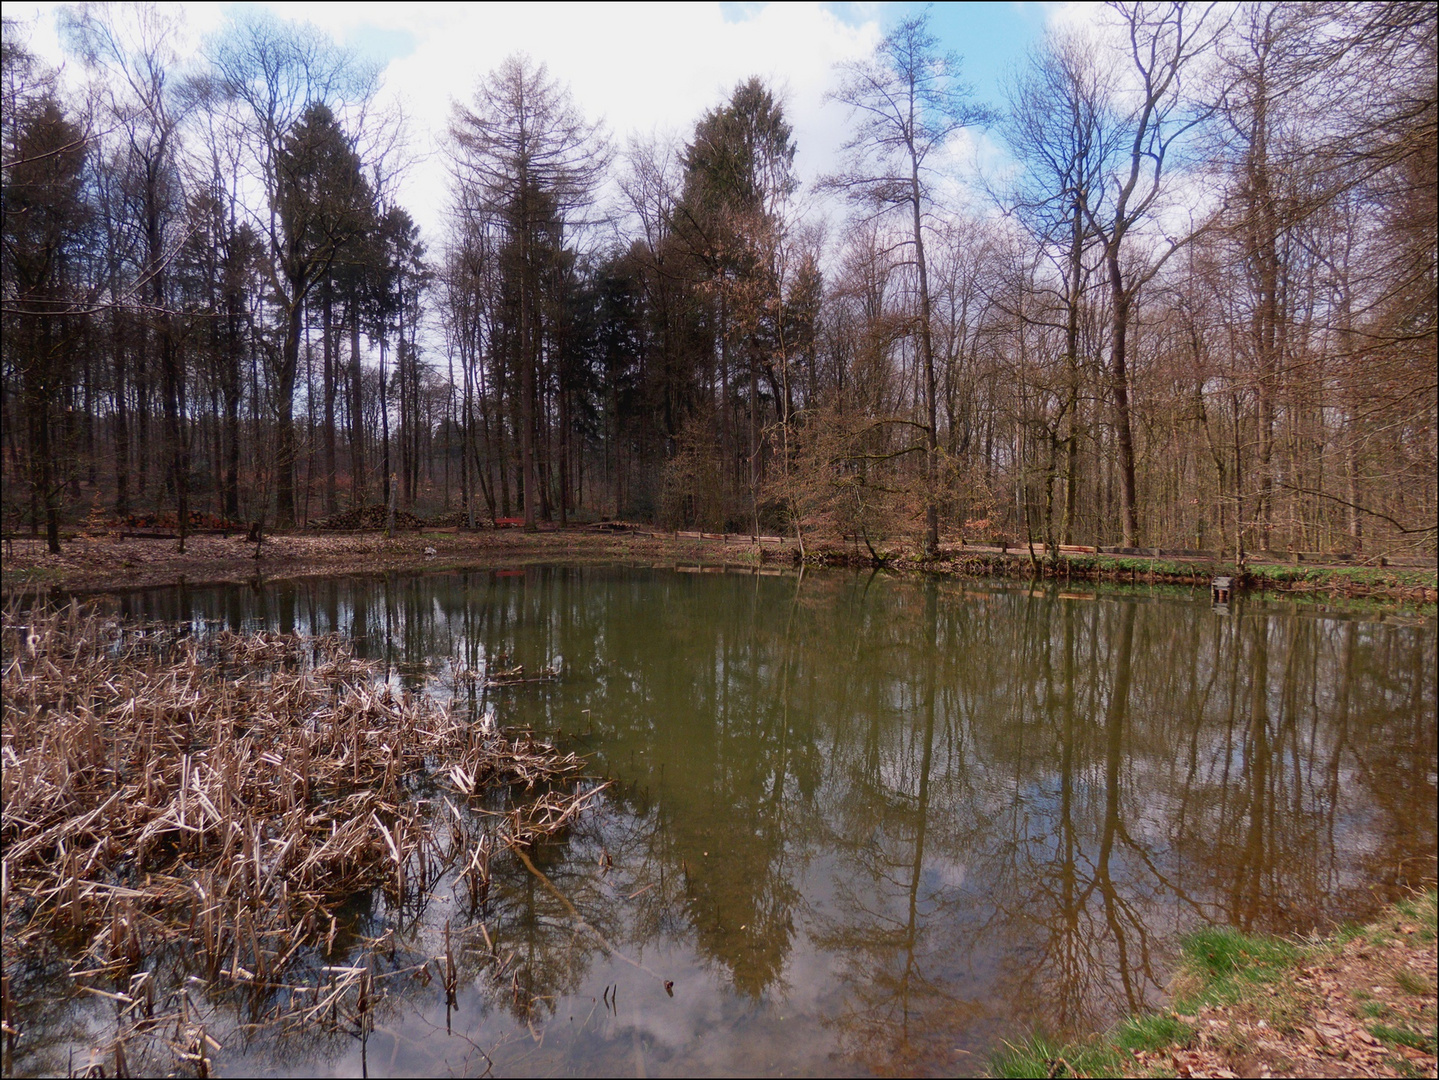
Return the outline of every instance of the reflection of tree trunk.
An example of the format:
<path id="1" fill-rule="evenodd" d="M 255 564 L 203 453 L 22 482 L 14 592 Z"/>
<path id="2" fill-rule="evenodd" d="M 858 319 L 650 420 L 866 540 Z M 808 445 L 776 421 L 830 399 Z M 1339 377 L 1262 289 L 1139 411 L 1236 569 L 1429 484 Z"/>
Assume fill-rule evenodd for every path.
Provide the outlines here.
<path id="1" fill-rule="evenodd" d="M 1065 603 L 1063 607 L 1064 619 L 1064 678 L 1060 773 L 1061 797 L 1059 829 L 1061 836 L 1062 865 L 1060 879 L 1062 905 L 1060 915 L 1065 936 L 1072 941 L 1078 942 L 1080 905 L 1077 901 L 1076 839 L 1073 818 L 1074 768 L 1074 603 Z M 1059 1022 L 1062 1029 L 1072 1022 L 1070 994 L 1061 993 Z M 1066 971 L 1060 985 L 1065 991 L 1076 984 L 1075 979 Z"/>
<path id="2" fill-rule="evenodd" d="M 1109 869 L 1115 839 L 1120 829 L 1120 782 L 1128 696 L 1130 687 L 1133 635 L 1136 604 L 1124 603 L 1118 653 L 1115 665 L 1115 676 L 1106 717 L 1106 756 L 1105 763 L 1106 793 L 1105 816 L 1100 847 L 1095 866 L 1095 884 L 1103 896 L 1107 923 L 1116 943 L 1119 973 L 1124 987 L 1129 1011 L 1137 1010 L 1141 1004 L 1135 991 L 1128 961 L 1127 939 L 1118 912 L 1119 899 Z"/>
<path id="3" fill-rule="evenodd" d="M 915 951 L 918 927 L 918 893 L 922 877 L 935 720 L 936 667 L 938 663 L 937 634 L 937 599 L 935 585 L 927 583 L 925 597 L 925 620 L 926 650 L 922 659 L 924 688 L 924 727 L 922 755 L 917 802 L 917 820 L 914 853 L 908 897 L 908 919 L 904 941 L 906 957 L 905 970 L 901 980 L 900 999 L 903 1012 L 903 1039 L 908 1042 L 910 1007 L 911 982 L 916 968 Z"/>
<path id="4" fill-rule="evenodd" d="M 1327 767 L 1326 804 L 1331 807 L 1339 806 L 1341 767 L 1342 759 L 1348 748 L 1348 740 L 1355 659 L 1356 633 L 1356 621 L 1350 619 L 1344 623 L 1340 686 L 1335 699 L 1336 710 L 1332 746 Z M 1334 829 L 1338 814 L 1327 814 L 1326 828 L 1328 832 L 1327 847 L 1331 853 L 1335 852 Z"/>
<path id="5" fill-rule="evenodd" d="M 1231 916 L 1241 928 L 1247 930 L 1252 927 L 1262 899 L 1266 859 L 1266 824 L 1270 753 L 1267 708 L 1268 673 L 1267 641 L 1269 626 L 1267 617 L 1260 617 L 1255 634 L 1251 679 L 1250 728 L 1245 744 L 1245 765 L 1248 774 L 1246 788 L 1249 821 L 1235 885 Z"/>

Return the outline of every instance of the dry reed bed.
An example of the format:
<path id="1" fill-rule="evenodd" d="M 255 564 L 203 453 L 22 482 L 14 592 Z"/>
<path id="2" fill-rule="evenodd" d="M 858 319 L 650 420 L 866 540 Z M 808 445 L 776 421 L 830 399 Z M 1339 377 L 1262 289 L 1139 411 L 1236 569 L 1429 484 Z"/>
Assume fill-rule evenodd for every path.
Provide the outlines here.
<path id="1" fill-rule="evenodd" d="M 0 887 L 6 973 L 53 943 L 69 954 L 77 978 L 109 977 L 117 991 L 99 991 L 139 1018 L 186 1004 L 184 992 L 156 984 L 157 953 L 181 958 L 170 968 L 210 982 L 263 988 L 270 1016 L 339 1022 L 342 1004 L 361 1031 L 376 991 L 369 964 L 334 961 L 338 904 L 366 890 L 382 889 L 393 916 L 415 918 L 447 870 L 458 900 L 472 912 L 488 896 L 491 854 L 565 829 L 595 791 L 571 784 L 583 762 L 525 734 L 510 736 L 462 721 L 428 696 L 394 691 L 340 638 L 221 632 L 198 637 L 173 628 L 135 628 L 73 605 L 63 610 L 3 614 L 3 758 Z M 210 1038 L 184 1008 L 169 1042 L 178 1058 L 203 1074 Z M 446 923 L 446 953 L 430 959 L 451 994 L 456 976 Z M 504 811 L 480 816 L 468 799 L 508 797 Z M 17 1032 L 9 974 L 3 988 L 7 1039 Z M 123 1068 L 124 1032 L 117 1034 L 115 1069 Z"/>

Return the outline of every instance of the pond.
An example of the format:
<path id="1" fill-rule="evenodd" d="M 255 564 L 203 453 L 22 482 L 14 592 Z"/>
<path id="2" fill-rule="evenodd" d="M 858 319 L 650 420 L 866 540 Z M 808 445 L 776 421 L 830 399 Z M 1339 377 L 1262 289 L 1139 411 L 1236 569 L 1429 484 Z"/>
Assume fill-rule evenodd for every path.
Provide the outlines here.
<path id="1" fill-rule="evenodd" d="M 1362 916 L 1436 871 L 1436 628 L 1433 618 L 1333 613 L 1311 606 L 1239 599 L 1221 610 L 1189 590 L 1075 590 L 839 573 L 775 574 L 590 567 L 326 580 L 259 587 L 138 592 L 106 601 L 124 615 L 311 633 L 343 631 L 404 684 L 448 695 L 451 669 L 556 669 L 557 678 L 494 686 L 470 679 L 453 704 L 477 719 L 553 732 L 611 784 L 564 839 L 535 849 L 533 870 L 506 859 L 486 903 L 472 911 L 441 881 L 426 908 L 393 926 L 397 938 L 433 955 L 441 924 L 507 958 L 502 976 L 461 950 L 459 991 L 452 1006 L 438 983 L 409 985 L 386 998 L 364 1040 L 338 1031 L 281 1038 L 232 1020 L 215 1028 L 220 1074 L 715 1074 L 975 1072 L 999 1041 L 1032 1031 L 1085 1032 L 1161 1000 L 1180 936 L 1205 922 L 1288 933 Z M 19 1073 L 61 1069 L 104 1040 L 114 1006 L 84 995 L 24 1012 L 29 1048 L 10 1062 Z M 375 901 L 358 898 L 356 918 L 378 918 Z"/>

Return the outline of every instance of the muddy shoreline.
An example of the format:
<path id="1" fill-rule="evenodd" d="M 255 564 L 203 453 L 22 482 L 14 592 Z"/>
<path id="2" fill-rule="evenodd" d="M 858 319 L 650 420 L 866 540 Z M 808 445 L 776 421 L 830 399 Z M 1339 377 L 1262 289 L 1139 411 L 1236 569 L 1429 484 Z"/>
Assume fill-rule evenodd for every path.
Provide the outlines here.
<path id="1" fill-rule="evenodd" d="M 241 534 L 191 536 L 182 555 L 174 538 L 79 536 L 65 542 L 60 555 L 49 555 L 42 539 L 6 539 L 0 588 L 6 597 L 35 591 L 92 594 L 181 585 L 195 586 L 275 581 L 350 574 L 501 569 L 546 564 L 626 564 L 758 567 L 815 566 L 870 568 L 948 576 L 1207 586 L 1216 574 L 1234 575 L 1234 567 L 1199 559 L 1166 559 L 1096 554 L 1064 557 L 1052 565 L 1019 552 L 971 546 L 943 548 L 938 559 L 920 560 L 914 553 L 899 549 L 878 563 L 864 550 L 847 543 L 807 543 L 803 557 L 794 539 L 759 544 L 749 538 L 666 534 L 643 530 L 599 531 L 589 527 L 524 532 L 520 530 L 426 530 L 399 532 L 391 539 L 378 532 L 280 534 L 265 538 L 258 548 Z M 1439 598 L 1433 569 L 1298 565 L 1250 563 L 1237 587 L 1319 598 L 1363 598 L 1406 605 L 1433 606 Z"/>

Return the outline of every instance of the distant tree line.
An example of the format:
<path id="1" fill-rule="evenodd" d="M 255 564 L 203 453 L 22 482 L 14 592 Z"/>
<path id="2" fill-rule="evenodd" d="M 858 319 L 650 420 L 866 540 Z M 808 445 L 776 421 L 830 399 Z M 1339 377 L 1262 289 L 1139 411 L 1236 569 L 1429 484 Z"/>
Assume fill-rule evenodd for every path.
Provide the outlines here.
<path id="1" fill-rule="evenodd" d="M 471 100 L 455 105 L 443 161 L 451 194 L 445 234 L 424 239 L 397 197 L 405 125 L 376 104 L 377 72 L 312 28 L 246 14 L 192 55 L 180 56 L 177 17 L 153 6 L 70 8 L 62 30 L 87 79 L 80 95 L 25 51 L 23 28 L 6 21 L 3 50 L 3 526 L 47 535 L 52 550 L 85 517 L 173 519 L 179 531 L 216 520 L 293 527 L 376 502 L 470 525 L 618 518 L 879 544 L 907 535 L 929 551 L 970 538 L 1213 549 L 1435 553 L 1439 379 L 1436 373 L 1436 15 L 1428 5 L 1115 4 L 1089 30 L 1050 34 L 1011 79 L 1002 105 L 978 103 L 920 16 L 901 22 L 869 57 L 837 71 L 831 98 L 849 117 L 849 139 L 836 172 L 806 190 L 795 176 L 796 139 L 782 101 L 760 78 L 741 82 L 679 141 L 633 140 L 618 151 L 546 68 L 516 56 L 479 80 Z M 965 148 L 998 146 L 979 184 L 958 182 Z"/>

